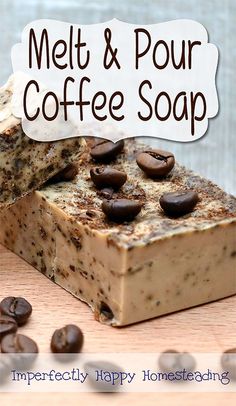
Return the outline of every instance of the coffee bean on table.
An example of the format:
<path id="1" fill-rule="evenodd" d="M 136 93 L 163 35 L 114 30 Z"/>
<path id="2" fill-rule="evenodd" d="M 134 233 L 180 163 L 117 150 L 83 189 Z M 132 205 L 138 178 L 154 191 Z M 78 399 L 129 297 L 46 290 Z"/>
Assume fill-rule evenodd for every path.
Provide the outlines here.
<path id="1" fill-rule="evenodd" d="M 121 386 L 117 379 L 114 383 L 113 385 L 110 381 L 103 380 L 97 380 L 97 376 L 96 371 L 99 370 L 104 371 L 104 373 L 115 373 L 119 374 L 124 372 L 123 368 L 122 368 L 118 365 L 107 361 L 99 360 L 97 361 L 89 361 L 84 364 L 84 370 L 88 375 L 88 381 L 92 387 L 94 387 L 97 391 L 102 392 L 118 392 L 121 388 Z"/>
<path id="2" fill-rule="evenodd" d="M 138 215 L 141 210 L 142 206 L 140 202 L 134 200 L 124 199 L 114 199 L 110 200 L 104 200 L 102 203 L 102 209 L 109 219 L 115 222 L 131 221 L 132 220 Z"/>
<path id="3" fill-rule="evenodd" d="M 14 364 L 12 361 L 12 357 L 5 354 L 3 358 L 3 356 L 0 356 L 0 385 L 4 384 L 7 379 L 8 378 L 10 374 L 12 369 L 13 369 Z"/>
<path id="4" fill-rule="evenodd" d="M 6 334 L 15 333 L 17 330 L 18 325 L 17 324 L 15 320 L 11 317 L 4 315 L 0 314 L 0 341 Z"/>
<path id="5" fill-rule="evenodd" d="M 180 353 L 179 355 L 178 362 L 180 371 L 181 370 L 185 369 L 187 372 L 191 372 L 195 369 L 196 365 L 196 361 L 194 357 L 190 353 L 186 352 L 182 352 L 184 353 Z"/>
<path id="6" fill-rule="evenodd" d="M 222 354 L 221 361 L 221 365 L 224 371 L 230 372 L 229 373 L 229 378 L 235 381 L 236 381 L 236 348 L 233 348 L 226 351 Z"/>
<path id="7" fill-rule="evenodd" d="M 175 161 L 174 155 L 170 152 L 165 151 L 156 149 L 157 150 L 148 150 L 138 153 L 137 158 L 136 156 L 136 161 L 138 165 L 148 176 L 153 177 L 163 177 L 167 175 L 172 169 L 174 167 Z"/>
<path id="8" fill-rule="evenodd" d="M 20 334 L 9 334 L 5 336 L 4 336 L 1 342 L 1 349 L 2 353 L 6 353 L 8 354 L 12 353 L 23 354 L 34 354 L 38 353 L 38 347 L 34 340 L 33 340 L 27 336 Z"/>
<path id="9" fill-rule="evenodd" d="M 6 297 L 1 301 L 0 306 L 0 310 L 2 314 L 9 316 L 13 318 L 14 318 L 18 325 L 22 325 L 23 324 L 27 321 L 30 316 L 32 312 L 32 307 L 30 303 L 25 299 L 21 297 Z"/>
<path id="10" fill-rule="evenodd" d="M 62 170 L 49 179 L 48 183 L 54 183 L 66 181 L 70 181 L 74 179 L 78 173 L 78 165 L 72 163 L 68 165 Z"/>
<path id="11" fill-rule="evenodd" d="M 77 353 L 81 350 L 83 343 L 83 334 L 81 330 L 75 325 L 69 324 L 71 325 L 66 325 L 65 327 L 55 330 L 51 339 L 51 349 L 53 353 Z"/>
<path id="12" fill-rule="evenodd" d="M 37 345 L 34 340 L 33 340 L 27 336 L 20 334 L 9 334 L 4 336 L 1 342 L 1 350 L 3 354 L 8 354 L 11 360 L 11 365 L 12 369 L 22 369 L 20 370 L 28 369 L 34 362 L 37 357 L 39 351 Z"/>
<path id="13" fill-rule="evenodd" d="M 170 372 L 181 371 L 184 369 L 188 372 L 192 372 L 196 366 L 196 362 L 194 357 L 190 354 L 186 352 L 181 353 L 174 350 L 167 350 L 161 354 L 158 361 L 160 369 L 165 372 Z"/>
<path id="14" fill-rule="evenodd" d="M 103 168 L 95 167 L 97 168 L 92 168 L 90 171 L 90 175 L 92 180 L 95 185 L 99 188 L 111 187 L 115 189 L 119 189 L 126 181 L 127 177 L 126 173 L 109 167 Z"/>
<path id="15" fill-rule="evenodd" d="M 188 213 L 192 211 L 198 202 L 199 200 L 198 193 L 192 190 L 180 190 L 175 192 L 166 193 L 162 195 L 159 201 L 160 205 L 166 214 L 167 214 L 171 216 L 180 216 Z"/>
<path id="16" fill-rule="evenodd" d="M 109 161 L 113 159 L 123 150 L 124 146 L 124 140 L 121 140 L 115 143 L 112 143 L 114 142 L 108 140 L 100 139 L 94 144 L 91 148 L 90 154 L 92 158 L 98 161 Z"/>
<path id="17" fill-rule="evenodd" d="M 179 353 L 175 350 L 167 350 L 161 354 L 158 360 L 159 366 L 161 370 L 165 372 L 170 372 L 175 370 L 176 366 Z"/>

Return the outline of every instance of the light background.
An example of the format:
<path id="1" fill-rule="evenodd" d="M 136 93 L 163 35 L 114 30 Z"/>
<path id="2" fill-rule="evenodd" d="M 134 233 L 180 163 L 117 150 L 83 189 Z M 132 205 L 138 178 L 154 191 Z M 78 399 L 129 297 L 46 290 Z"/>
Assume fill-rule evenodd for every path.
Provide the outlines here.
<path id="1" fill-rule="evenodd" d="M 211 42 L 217 45 L 220 55 L 219 65 L 217 75 L 217 85 L 220 104 L 220 110 L 218 116 L 211 120 L 207 134 L 200 140 L 187 144 L 151 139 L 151 144 L 174 152 L 178 161 L 217 183 L 230 193 L 236 194 L 236 135 L 236 41 L 236 0 L 228 0 L 122 0 L 116 1 L 106 0 L 0 0 L 0 84 L 2 85 L 7 79 L 12 70 L 11 66 L 10 53 L 12 45 L 20 41 L 20 34 L 26 24 L 35 19 L 46 18 L 52 18 L 68 22 L 85 24 L 103 22 L 115 17 L 127 22 L 144 24 L 161 22 L 179 18 L 190 18 L 198 21 L 204 25 L 208 31 Z"/>

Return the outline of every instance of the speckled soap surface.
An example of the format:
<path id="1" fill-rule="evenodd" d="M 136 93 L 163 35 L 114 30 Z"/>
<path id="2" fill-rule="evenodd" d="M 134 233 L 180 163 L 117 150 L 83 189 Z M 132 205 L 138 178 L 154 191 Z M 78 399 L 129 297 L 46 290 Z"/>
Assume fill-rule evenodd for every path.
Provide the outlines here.
<path id="1" fill-rule="evenodd" d="M 13 110 L 12 99 L 15 80 L 16 76 L 12 75 L 4 86 L 0 88 L 0 209 L 13 203 L 20 198 L 25 195 L 40 187 L 44 182 L 66 166 L 66 165 L 79 157 L 82 152 L 84 143 L 83 139 L 78 137 L 61 141 L 51 142 L 37 142 L 27 136 L 22 129 L 21 120 L 13 115 Z"/>
<path id="2" fill-rule="evenodd" d="M 133 221 L 118 225 L 108 221 L 101 209 L 102 194 L 95 187 L 90 178 L 90 169 L 94 167 L 101 167 L 105 165 L 95 163 L 90 157 L 89 150 L 83 154 L 79 174 L 75 180 L 69 184 L 65 182 L 44 187 L 41 192 L 50 202 L 55 204 L 68 214 L 74 216 L 77 220 L 93 229 L 109 234 L 118 244 L 128 247 L 144 244 L 166 236 L 187 231 L 201 230 L 215 225 L 221 222 L 236 220 L 236 198 L 226 193 L 211 182 L 199 176 L 176 163 L 174 168 L 168 176 L 159 180 L 150 179 L 140 170 L 135 161 L 136 153 L 146 148 L 132 139 L 126 142 L 124 152 L 109 165 L 127 173 L 128 179 L 120 191 L 113 194 L 112 198 L 130 198 L 141 201 L 143 205 L 142 212 Z M 198 191 L 200 200 L 195 210 L 191 213 L 176 219 L 167 217 L 163 212 L 159 204 L 159 199 L 162 194 L 180 189 L 190 189 Z"/>
<path id="3" fill-rule="evenodd" d="M 74 295 L 89 304 L 94 312 L 96 319 L 109 325 L 120 326 L 129 324 L 219 299 L 236 293 L 236 199 L 232 196 L 228 195 L 215 185 L 177 164 L 165 179 L 159 180 L 150 179 L 138 168 L 135 158 L 137 152 L 143 149 L 142 145 L 131 140 L 126 142 L 124 152 L 109 165 L 124 171 L 129 175 L 127 181 L 119 191 L 113 194 L 113 198 L 126 198 L 138 200 L 143 204 L 142 210 L 134 220 L 119 225 L 108 220 L 101 209 L 102 197 L 101 192 L 94 187 L 89 175 L 91 167 L 102 166 L 91 159 L 88 146 L 79 163 L 80 172 L 73 181 L 46 185 L 41 189 L 22 199 L 4 212 L 0 218 L 0 241 L 54 281 Z M 165 192 L 181 189 L 190 188 L 198 192 L 200 199 L 193 212 L 176 219 L 165 216 L 159 204 L 159 197 Z"/>

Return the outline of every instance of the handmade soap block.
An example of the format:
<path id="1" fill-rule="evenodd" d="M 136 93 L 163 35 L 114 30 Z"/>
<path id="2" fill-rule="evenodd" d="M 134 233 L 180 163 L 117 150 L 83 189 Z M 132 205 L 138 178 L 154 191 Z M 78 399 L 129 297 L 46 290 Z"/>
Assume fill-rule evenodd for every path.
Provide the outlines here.
<path id="1" fill-rule="evenodd" d="M 129 179 L 113 197 L 139 200 L 143 205 L 141 212 L 133 221 L 121 224 L 108 221 L 101 209 L 102 198 L 101 192 L 96 189 L 89 176 L 90 168 L 101 165 L 93 162 L 88 151 L 83 156 L 79 175 L 72 181 L 48 185 L 22 199 L 1 214 L 0 223 L 0 242 L 23 258 L 59 285 L 90 305 L 99 321 L 116 326 L 125 325 L 216 300 L 236 293 L 236 199 L 224 192 L 214 184 L 177 164 L 165 179 L 155 180 L 149 178 L 140 170 L 135 161 L 135 154 L 143 147 L 132 141 L 127 141 L 123 154 L 110 165 L 126 172 Z M 170 218 L 162 210 L 159 204 L 159 198 L 165 192 L 175 191 L 180 188 L 191 188 L 198 192 L 200 199 L 193 212 L 178 218 Z"/>
<path id="2" fill-rule="evenodd" d="M 13 107 L 12 102 L 12 98 L 15 76 L 12 75 L 5 86 L 0 89 L 0 209 L 11 204 L 25 195 L 38 188 L 47 180 L 71 163 L 76 159 L 78 161 L 83 149 L 85 143 L 82 138 L 77 137 L 54 142 L 40 142 L 30 139 L 23 131 L 21 125 L 21 120 L 14 116 L 12 111 Z M 42 128 L 42 132 L 46 130 L 46 128 Z"/>

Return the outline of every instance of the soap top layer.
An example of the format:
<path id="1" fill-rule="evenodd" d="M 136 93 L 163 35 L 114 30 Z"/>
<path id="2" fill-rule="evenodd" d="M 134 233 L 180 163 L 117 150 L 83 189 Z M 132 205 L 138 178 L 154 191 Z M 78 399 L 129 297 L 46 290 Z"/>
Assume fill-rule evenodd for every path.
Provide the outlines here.
<path id="1" fill-rule="evenodd" d="M 197 231 L 217 225 L 222 222 L 236 221 L 236 198 L 226 193 L 216 185 L 182 166 L 176 163 L 173 169 L 165 178 L 160 180 L 148 178 L 137 165 L 135 159 L 137 152 L 144 150 L 145 146 L 133 140 L 126 140 L 124 150 L 109 166 L 127 172 L 128 179 L 121 189 L 113 194 L 112 198 L 126 198 L 140 201 L 143 205 L 141 212 L 133 221 L 117 224 L 108 220 L 102 210 L 101 206 L 103 199 L 101 192 L 97 190 L 90 178 L 90 168 L 95 167 L 104 167 L 105 165 L 94 162 L 90 156 L 90 147 L 85 151 L 80 162 L 80 172 L 72 182 L 62 182 L 55 184 L 49 184 L 43 187 L 40 192 L 49 202 L 54 204 L 75 220 L 87 226 L 92 230 L 97 230 L 101 233 L 108 234 L 110 238 L 119 245 L 128 248 L 137 245 L 145 245 L 158 239 L 167 237 L 177 233 L 183 233 L 189 231 Z M 200 200 L 197 204 L 193 212 L 178 218 L 169 218 L 162 210 L 159 204 L 159 198 L 164 193 L 189 188 L 198 192 Z"/>

